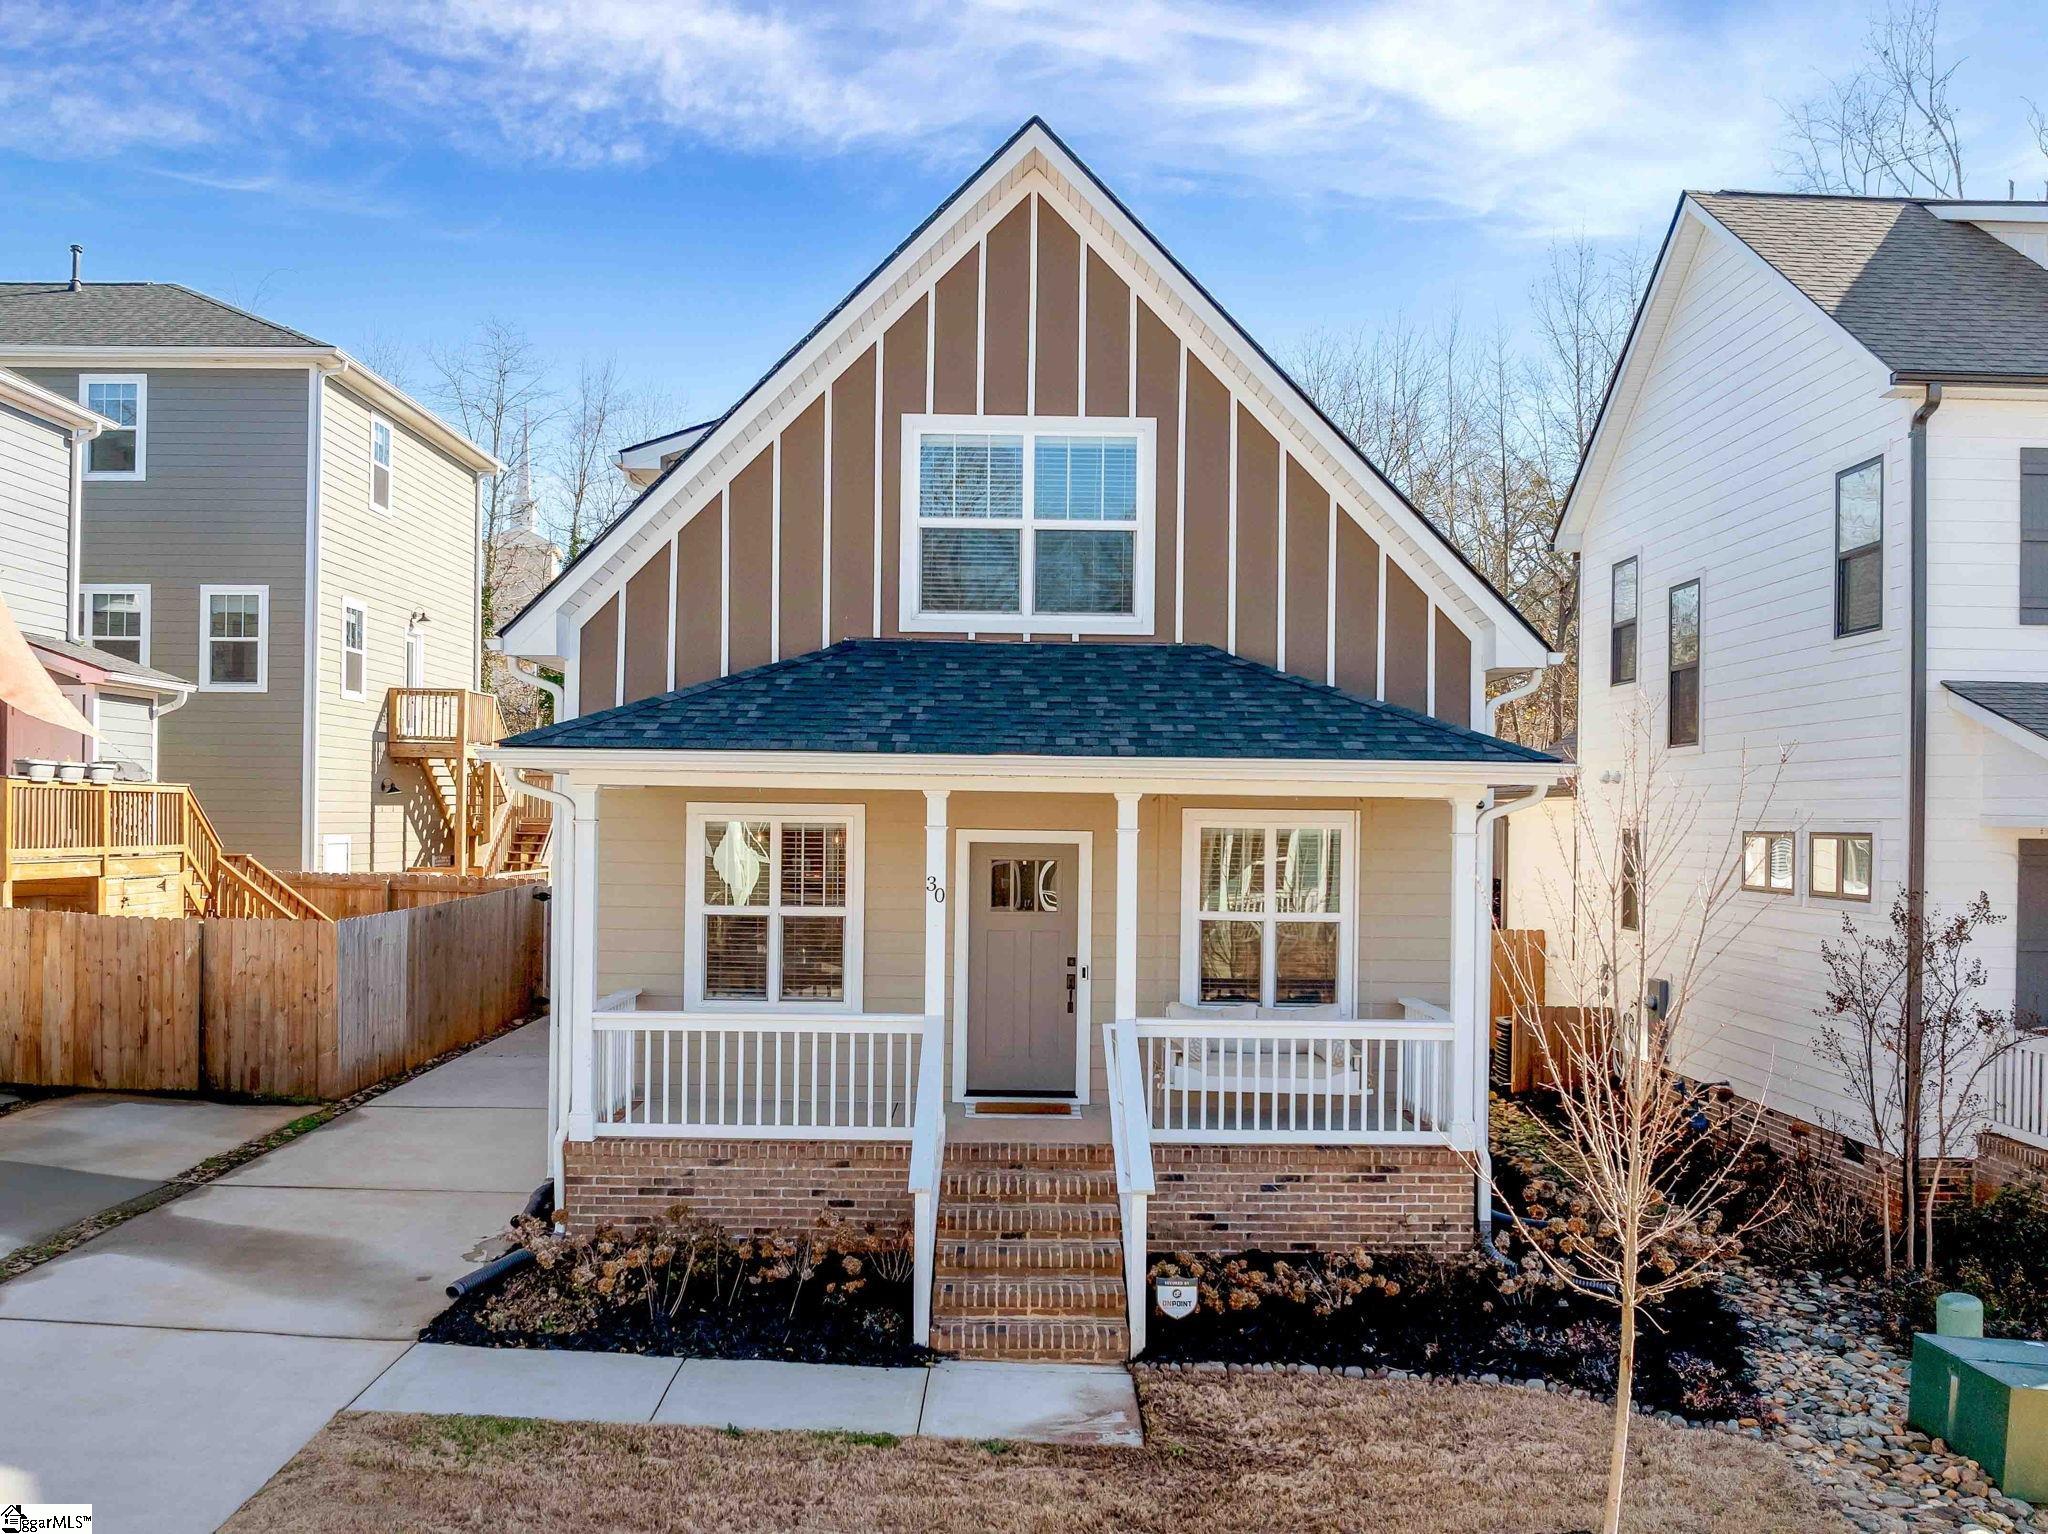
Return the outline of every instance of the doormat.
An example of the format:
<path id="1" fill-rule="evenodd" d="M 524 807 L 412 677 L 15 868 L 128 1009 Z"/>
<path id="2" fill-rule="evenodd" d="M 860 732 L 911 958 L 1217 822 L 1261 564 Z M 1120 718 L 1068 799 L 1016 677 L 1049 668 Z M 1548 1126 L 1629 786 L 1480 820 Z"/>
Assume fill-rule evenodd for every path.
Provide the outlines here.
<path id="1" fill-rule="evenodd" d="M 1075 1110 L 1072 1104 L 1053 1102 L 977 1102 L 970 1104 L 969 1112 L 975 1116 L 1072 1116 Z"/>

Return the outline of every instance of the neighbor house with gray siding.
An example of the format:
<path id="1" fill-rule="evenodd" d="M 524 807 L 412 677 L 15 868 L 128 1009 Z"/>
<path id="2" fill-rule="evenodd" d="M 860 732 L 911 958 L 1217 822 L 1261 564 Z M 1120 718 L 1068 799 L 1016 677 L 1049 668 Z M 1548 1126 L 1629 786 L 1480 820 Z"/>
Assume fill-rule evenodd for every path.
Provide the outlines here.
<path id="1" fill-rule="evenodd" d="M 390 689 L 402 685 L 468 695 L 480 678 L 478 480 L 499 467 L 491 456 L 341 349 L 174 283 L 70 281 L 0 283 L 0 363 L 107 421 L 85 448 L 78 479 L 84 517 L 75 614 L 63 615 L 84 643 L 127 650 L 136 663 L 191 678 L 191 701 L 161 723 L 155 775 L 196 789 L 226 842 L 277 868 L 394 869 L 434 860 L 459 795 L 424 762 L 388 753 Z"/>

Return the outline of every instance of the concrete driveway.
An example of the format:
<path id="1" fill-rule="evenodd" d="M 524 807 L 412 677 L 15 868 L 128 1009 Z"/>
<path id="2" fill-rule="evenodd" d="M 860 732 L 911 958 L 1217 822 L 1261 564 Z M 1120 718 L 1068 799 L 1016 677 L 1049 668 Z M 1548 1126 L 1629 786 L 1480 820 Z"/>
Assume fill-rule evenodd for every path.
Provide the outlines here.
<path id="1" fill-rule="evenodd" d="M 141 1216 L 0 1288 L 0 1379 L 19 1382 L 0 1417 L 0 1501 L 90 1502 L 109 1528 L 214 1530 L 318 1429 L 404 1353 L 419 1328 L 446 1304 L 442 1286 L 468 1268 L 545 1175 L 546 1023 L 526 1025 L 175 1202 Z"/>

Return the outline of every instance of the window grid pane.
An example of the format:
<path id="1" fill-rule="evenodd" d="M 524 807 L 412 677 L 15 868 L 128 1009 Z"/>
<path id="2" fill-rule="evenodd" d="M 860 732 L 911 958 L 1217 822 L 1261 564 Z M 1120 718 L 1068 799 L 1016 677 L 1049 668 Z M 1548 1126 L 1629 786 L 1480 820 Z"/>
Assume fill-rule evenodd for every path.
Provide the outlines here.
<path id="1" fill-rule="evenodd" d="M 704 994 L 707 998 L 768 1000 L 768 916 L 764 915 L 710 915 L 705 918 Z"/>
<path id="2" fill-rule="evenodd" d="M 1339 926 L 1332 922 L 1311 923 L 1281 921 L 1274 926 L 1274 1006 L 1335 1004 L 1337 985 Z"/>
<path id="3" fill-rule="evenodd" d="M 765 907 L 769 902 L 769 823 L 738 820 L 705 825 L 705 859 L 703 897 L 706 907 Z"/>
<path id="4" fill-rule="evenodd" d="M 1261 1003 L 1262 927 L 1258 922 L 1228 920 L 1201 922 L 1199 1000 L 1204 1003 L 1232 1004 Z"/>
<path id="5" fill-rule="evenodd" d="M 919 438 L 919 516 L 925 518 L 1023 518 L 1023 438 L 982 434 L 930 433 Z"/>
<path id="6" fill-rule="evenodd" d="M 1015 530 L 925 527 L 920 534 L 920 602 L 923 612 L 1018 614 L 1021 610 L 1021 534 Z"/>
<path id="7" fill-rule="evenodd" d="M 781 920 L 780 1000 L 837 1001 L 844 998 L 844 952 L 845 918 L 841 916 L 790 916 Z"/>
<path id="8" fill-rule="evenodd" d="M 1133 569 L 1135 533 L 1127 532 L 1040 529 L 1035 532 L 1033 610 L 1046 615 L 1128 615 L 1134 611 Z"/>
<path id="9" fill-rule="evenodd" d="M 1257 913 L 1265 910 L 1264 877 L 1265 831 L 1259 828 L 1204 828 L 1201 833 L 1200 910 L 1206 913 Z"/>
<path id="10" fill-rule="evenodd" d="M 846 904 L 846 827 L 842 824 L 784 824 L 781 829 L 781 904 L 786 907 L 817 907 L 843 909 Z"/>

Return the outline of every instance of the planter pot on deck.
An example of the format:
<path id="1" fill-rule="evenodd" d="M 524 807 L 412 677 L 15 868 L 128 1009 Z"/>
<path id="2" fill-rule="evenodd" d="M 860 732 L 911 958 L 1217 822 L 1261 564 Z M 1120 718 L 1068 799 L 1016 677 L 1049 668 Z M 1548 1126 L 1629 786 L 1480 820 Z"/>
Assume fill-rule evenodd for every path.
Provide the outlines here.
<path id="1" fill-rule="evenodd" d="M 111 762 L 93 762 L 86 765 L 86 779 L 93 784 L 107 784 L 113 782 L 118 773 L 118 764 Z"/>
<path id="2" fill-rule="evenodd" d="M 75 784 L 84 781 L 86 770 L 85 764 L 72 762 L 56 765 L 56 777 L 58 782 Z"/>
<path id="3" fill-rule="evenodd" d="M 46 783 L 54 780 L 58 764 L 54 760 L 40 759 L 22 759 L 17 764 L 17 768 L 29 781 Z"/>

